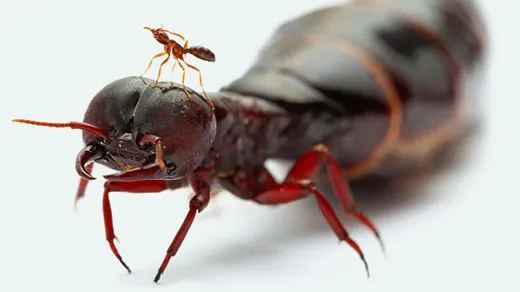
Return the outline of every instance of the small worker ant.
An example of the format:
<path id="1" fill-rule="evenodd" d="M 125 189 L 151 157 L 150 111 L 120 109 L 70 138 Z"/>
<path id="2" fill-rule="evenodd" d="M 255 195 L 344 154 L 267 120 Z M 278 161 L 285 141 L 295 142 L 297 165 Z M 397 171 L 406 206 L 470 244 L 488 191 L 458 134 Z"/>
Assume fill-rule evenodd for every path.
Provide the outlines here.
<path id="1" fill-rule="evenodd" d="M 158 54 L 153 57 L 144 73 L 141 74 L 141 78 L 146 73 L 151 66 L 154 59 L 166 55 L 168 56 L 160 65 L 156 82 L 151 87 L 157 87 L 161 73 L 162 67 L 172 56 L 175 60 L 172 70 L 173 73 L 177 62 L 183 71 L 182 78 L 182 83 L 185 93 L 189 99 L 192 99 L 186 88 L 185 83 L 185 76 L 186 70 L 180 61 L 181 61 L 188 67 L 198 71 L 200 83 L 205 97 L 212 109 L 214 109 L 214 105 L 208 97 L 204 89 L 202 79 L 202 75 L 199 69 L 192 65 L 186 62 L 184 58 L 186 54 L 190 54 L 200 59 L 211 62 L 215 62 L 215 54 L 210 49 L 200 46 L 195 46 L 189 47 L 188 42 L 182 35 L 162 28 L 152 29 L 148 27 L 143 28 L 151 31 L 155 39 L 160 43 L 164 45 L 164 52 Z M 185 41 L 184 47 L 174 40 L 170 39 L 167 33 L 174 35 Z"/>

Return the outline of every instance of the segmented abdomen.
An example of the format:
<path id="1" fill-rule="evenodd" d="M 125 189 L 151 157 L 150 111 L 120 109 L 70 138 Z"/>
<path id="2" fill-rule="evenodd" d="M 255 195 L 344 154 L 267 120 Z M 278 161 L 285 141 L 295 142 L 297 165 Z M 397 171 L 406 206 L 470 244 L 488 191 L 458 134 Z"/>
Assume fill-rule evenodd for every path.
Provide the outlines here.
<path id="1" fill-rule="evenodd" d="M 308 106 L 308 111 L 316 111 L 316 103 L 336 110 L 350 120 L 349 134 L 326 141 L 346 165 L 356 167 L 362 172 L 374 166 L 382 158 L 393 152 L 413 152 L 416 148 L 433 147 L 452 136 L 456 132 L 464 86 L 468 74 L 480 59 L 483 49 L 483 26 L 471 1 L 463 0 L 365 0 L 322 9 L 297 18 L 280 27 L 260 53 L 254 65 L 240 78 L 229 85 L 225 90 L 252 95 L 279 103 L 290 111 L 293 105 Z"/>

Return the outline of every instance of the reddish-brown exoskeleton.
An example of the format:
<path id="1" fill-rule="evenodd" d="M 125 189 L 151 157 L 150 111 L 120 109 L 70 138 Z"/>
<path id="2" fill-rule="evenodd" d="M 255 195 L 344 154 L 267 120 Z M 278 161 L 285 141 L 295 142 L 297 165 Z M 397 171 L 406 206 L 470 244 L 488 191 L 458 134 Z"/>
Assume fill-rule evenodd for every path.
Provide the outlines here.
<path id="1" fill-rule="evenodd" d="M 154 87 L 158 84 L 162 69 L 162 66 L 172 57 L 174 58 L 175 62 L 172 69 L 173 72 L 177 63 L 178 63 L 183 72 L 182 75 L 182 83 L 186 96 L 191 99 L 191 97 L 186 88 L 185 81 L 186 68 L 181 64 L 183 63 L 188 67 L 199 72 L 199 81 L 205 97 L 213 109 L 214 105 L 208 97 L 203 86 L 202 75 L 201 71 L 194 66 L 186 62 L 185 58 L 186 54 L 190 54 L 200 59 L 211 62 L 215 62 L 215 54 L 208 48 L 200 46 L 193 46 L 189 47 L 188 42 L 183 35 L 161 28 L 154 29 L 147 27 L 143 27 L 148 30 L 151 31 L 155 39 L 160 43 L 164 45 L 164 52 L 158 54 L 153 57 L 145 71 L 141 76 L 142 76 L 148 71 L 152 64 L 154 59 L 167 55 L 167 56 L 160 65 L 156 82 L 151 86 Z M 169 38 L 168 33 L 174 35 L 185 41 L 183 46 L 176 41 Z"/>
<path id="2" fill-rule="evenodd" d="M 473 13 L 471 1 L 462 0 L 440 1 L 414 1 L 414 9 L 408 10 L 411 1 L 395 1 L 363 0 L 330 7 L 298 18 L 281 27 L 264 48 L 253 66 L 242 76 L 212 95 L 214 109 L 195 91 L 191 100 L 186 99 L 184 90 L 176 84 L 162 89 L 163 84 L 147 78 L 129 77 L 115 81 L 104 87 L 92 100 L 82 122 L 50 123 L 19 120 L 14 121 L 44 126 L 81 129 L 85 146 L 77 156 L 76 169 L 81 178 L 77 199 L 83 196 L 94 162 L 119 171 L 106 177 L 103 196 L 103 209 L 106 238 L 114 254 L 128 270 L 114 244 L 115 237 L 109 195 L 113 192 L 147 193 L 175 189 L 190 185 L 194 192 L 186 217 L 169 247 L 155 278 L 156 283 L 165 270 L 171 258 L 176 254 L 196 217 L 210 203 L 212 187 L 217 184 L 239 198 L 265 205 L 278 205 L 312 197 L 337 238 L 349 244 L 366 264 L 363 252 L 350 236 L 326 198 L 314 184 L 318 172 L 323 168 L 343 210 L 364 224 L 380 239 L 376 227 L 357 207 L 347 184 L 348 180 L 372 174 L 395 177 L 404 170 L 434 158 L 463 132 L 463 90 L 479 67 L 485 43 L 479 31 L 480 21 Z M 188 48 L 168 39 L 165 29 L 151 30 L 158 41 L 165 45 L 165 52 L 159 55 L 173 55 L 179 64 L 185 54 L 189 52 L 204 59 L 214 60 L 213 54 L 205 48 Z M 283 180 L 277 182 L 264 163 L 272 158 L 293 159 L 294 164 Z M 394 8 L 389 10 L 386 2 Z"/>

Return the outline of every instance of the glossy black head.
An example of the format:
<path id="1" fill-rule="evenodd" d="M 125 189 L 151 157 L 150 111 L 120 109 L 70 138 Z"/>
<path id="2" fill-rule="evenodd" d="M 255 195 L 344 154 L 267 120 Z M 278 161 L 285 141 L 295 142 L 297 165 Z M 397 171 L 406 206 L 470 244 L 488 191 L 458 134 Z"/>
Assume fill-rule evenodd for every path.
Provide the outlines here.
<path id="1" fill-rule="evenodd" d="M 216 130 L 216 122 L 211 108 L 202 97 L 195 92 L 190 92 L 192 99 L 188 99 L 181 87 L 174 87 L 167 90 L 160 87 L 170 87 L 160 83 L 157 87 L 152 88 L 153 81 L 149 79 L 136 77 L 129 77 L 111 83 L 101 90 L 92 100 L 85 114 L 84 122 L 91 124 L 99 128 L 108 135 L 106 139 L 92 133 L 84 131 L 83 137 L 86 147 L 78 157 L 79 162 L 83 156 L 82 164 L 92 160 L 128 175 L 124 180 L 149 179 L 177 179 L 186 176 L 199 166 L 208 153 L 212 145 Z M 163 157 L 166 167 L 143 171 L 154 164 L 156 160 L 155 144 L 149 143 L 141 143 L 144 136 L 155 136 L 160 137 L 162 141 Z M 86 157 L 84 151 L 88 149 Z"/>

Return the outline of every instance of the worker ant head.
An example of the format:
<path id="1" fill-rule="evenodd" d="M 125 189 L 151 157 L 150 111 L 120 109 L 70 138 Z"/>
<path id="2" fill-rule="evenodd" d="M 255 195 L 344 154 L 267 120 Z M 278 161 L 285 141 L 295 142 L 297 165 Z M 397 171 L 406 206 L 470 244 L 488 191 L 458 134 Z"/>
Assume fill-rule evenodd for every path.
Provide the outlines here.
<path id="1" fill-rule="evenodd" d="M 160 43 L 164 45 L 167 45 L 169 41 L 169 37 L 166 33 L 162 28 L 154 29 L 148 27 L 144 27 L 144 29 L 146 29 L 152 32 L 154 38 Z"/>

